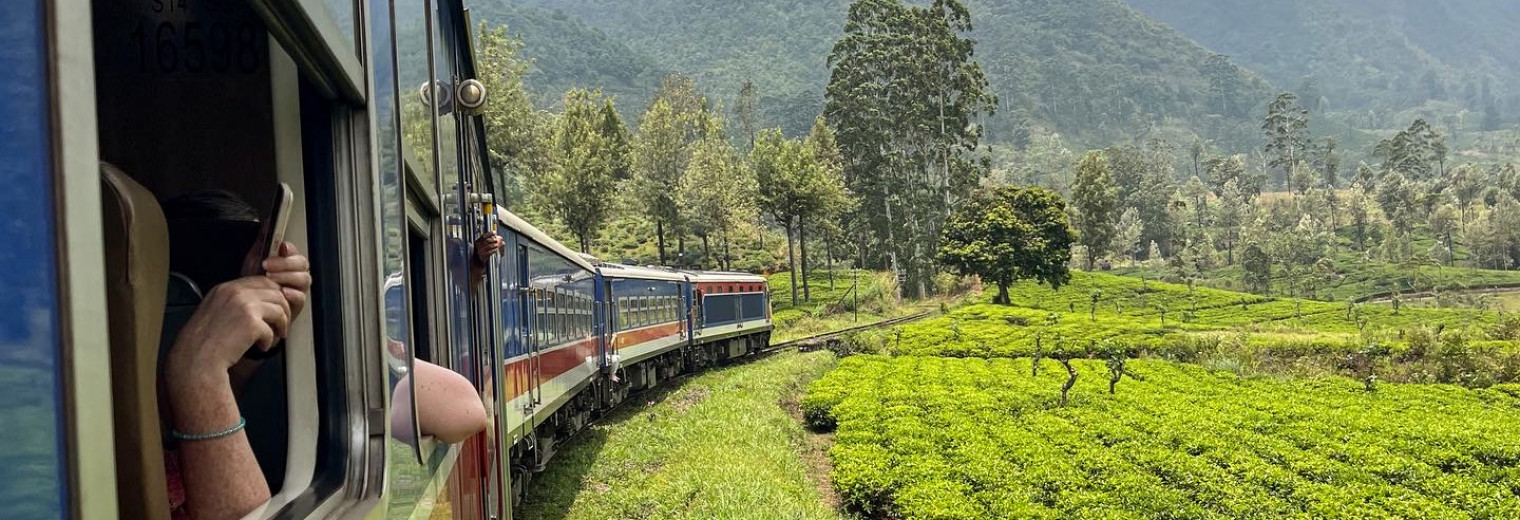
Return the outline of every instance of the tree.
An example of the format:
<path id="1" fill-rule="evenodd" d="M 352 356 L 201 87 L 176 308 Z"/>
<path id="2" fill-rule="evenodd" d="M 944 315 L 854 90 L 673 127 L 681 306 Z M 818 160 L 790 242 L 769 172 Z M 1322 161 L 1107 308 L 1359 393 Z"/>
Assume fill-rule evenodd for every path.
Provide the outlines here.
<path id="1" fill-rule="evenodd" d="M 1088 271 L 1093 269 L 1096 258 L 1111 249 L 1116 233 L 1118 192 L 1103 152 L 1090 152 L 1079 161 L 1072 191 L 1072 219 L 1078 232 L 1079 242 L 1086 247 L 1086 264 Z"/>
<path id="2" fill-rule="evenodd" d="M 1225 251 L 1227 255 L 1227 262 L 1232 265 L 1235 263 L 1235 252 L 1240 243 L 1245 220 L 1246 198 L 1241 193 L 1234 180 L 1226 184 L 1219 197 L 1214 216 L 1215 234 L 1214 238 L 1216 247 Z"/>
<path id="3" fill-rule="evenodd" d="M 829 55 L 831 74 L 826 91 L 825 116 L 834 129 L 843 155 L 845 184 L 861 201 L 864 236 L 871 243 L 860 245 L 878 265 L 885 264 L 905 280 L 901 287 L 912 296 L 927 293 L 933 285 L 935 242 L 952 210 L 985 176 L 990 166 L 979 150 L 982 130 L 979 119 L 996 111 L 997 99 L 974 55 L 971 14 L 959 0 L 935 0 L 927 6 L 911 6 L 899 0 L 857 0 L 849 6 L 843 33 Z"/>
<path id="4" fill-rule="evenodd" d="M 809 182 L 822 175 L 815 170 L 820 168 L 811 150 L 801 142 L 786 139 L 778 129 L 760 131 L 755 146 L 750 155 L 755 174 L 758 207 L 771 215 L 774 221 L 782 226 L 787 238 L 788 261 L 791 280 L 791 297 L 794 305 L 798 303 L 797 265 L 794 245 L 795 231 L 800 219 L 808 212 L 811 203 L 808 199 Z"/>
<path id="5" fill-rule="evenodd" d="M 1346 203 L 1347 213 L 1350 219 L 1352 238 L 1358 251 L 1365 251 L 1368 247 L 1368 243 L 1372 223 L 1371 202 L 1364 188 L 1357 186 L 1352 189 Z"/>
<path id="6" fill-rule="evenodd" d="M 1250 290 L 1265 294 L 1270 294 L 1272 274 L 1272 261 L 1264 249 L 1257 243 L 1251 242 L 1246 245 L 1242 254 L 1243 281 Z"/>
<path id="7" fill-rule="evenodd" d="M 1456 245 L 1456 236 L 1460 228 L 1461 217 L 1457 209 L 1449 203 L 1442 206 L 1431 214 L 1429 224 L 1431 231 L 1436 237 L 1439 246 L 1443 248 L 1443 255 L 1436 255 L 1446 264 L 1450 265 Z"/>
<path id="8" fill-rule="evenodd" d="M 612 99 L 607 99 L 601 111 L 602 124 L 599 130 L 603 137 L 608 160 L 611 168 L 613 179 L 619 182 L 627 181 L 631 176 L 630 156 L 631 152 L 631 138 L 627 127 L 615 107 Z"/>
<path id="9" fill-rule="evenodd" d="M 1315 167 L 1319 174 L 1322 187 L 1332 189 L 1339 185 L 1339 171 L 1341 167 L 1341 160 L 1336 151 L 1339 142 L 1333 137 L 1328 137 L 1323 140 L 1315 159 Z"/>
<path id="10" fill-rule="evenodd" d="M 738 101 L 735 106 L 735 112 L 739 126 L 740 137 L 745 140 L 748 148 L 752 149 L 755 145 L 757 127 L 756 114 L 756 88 L 753 82 L 746 79 L 741 86 L 739 94 Z"/>
<path id="11" fill-rule="evenodd" d="M 523 81 L 530 64 L 521 57 L 522 42 L 508 36 L 505 27 L 491 28 L 482 22 L 479 33 L 478 60 L 482 73 L 478 75 L 489 95 L 481 114 L 486 130 L 486 146 L 490 170 L 496 177 L 499 192 L 504 200 L 496 201 L 504 207 L 516 209 L 526 199 L 524 186 L 525 180 L 546 175 L 551 165 L 547 147 L 549 124 L 546 114 L 535 109 Z"/>
<path id="12" fill-rule="evenodd" d="M 696 90 L 690 78 L 676 75 L 666 77 L 653 102 L 641 117 L 631 148 L 631 181 L 626 191 L 635 209 L 655 223 L 660 263 L 668 265 L 666 232 L 673 232 L 677 235 L 678 252 L 684 253 L 684 232 L 675 198 L 681 183 L 681 176 L 686 170 L 692 143 L 699 140 L 703 121 L 707 120 L 707 102 Z"/>
<path id="13" fill-rule="evenodd" d="M 565 225 L 578 238 L 581 251 L 589 253 L 592 240 L 610 216 L 615 185 L 606 139 L 601 132 L 603 99 L 601 93 L 580 89 L 573 89 L 565 94 L 563 100 L 565 111 L 555 122 L 550 147 L 554 163 L 541 186 L 534 191 L 536 204 Z"/>
<path id="14" fill-rule="evenodd" d="M 731 260 L 728 253 L 729 231 L 738 223 L 751 217 L 755 211 L 753 204 L 756 187 L 752 173 L 719 128 L 711 128 L 702 139 L 692 145 L 691 157 L 681 181 L 677 199 L 693 231 L 703 242 L 704 258 L 711 262 L 712 256 L 708 238 L 716 232 L 722 240 L 722 257 L 718 265 L 729 270 Z M 721 125 L 714 115 L 708 124 Z"/>
<path id="15" fill-rule="evenodd" d="M 936 261 L 964 275 L 975 275 L 999 288 L 993 303 L 1009 304 L 1008 286 L 1022 279 L 1032 279 L 1058 289 L 1070 280 L 1067 265 L 1070 260 L 1074 234 L 1067 221 L 1065 204 L 1058 195 L 1046 189 L 1005 186 L 980 190 L 955 211 L 947 223 Z"/>
<path id="16" fill-rule="evenodd" d="M 1116 243 L 1120 250 L 1131 263 L 1137 260 L 1139 248 L 1142 244 L 1142 237 L 1144 228 L 1137 211 L 1133 208 L 1127 208 L 1120 217 L 1117 227 Z"/>
<path id="17" fill-rule="evenodd" d="M 1231 117 L 1241 114 L 1243 107 L 1231 106 L 1231 101 L 1237 98 L 1241 87 L 1240 82 L 1241 72 L 1239 68 L 1233 64 L 1227 55 L 1217 54 L 1209 58 L 1203 70 L 1209 82 L 1209 96 L 1215 101 L 1210 104 L 1211 109 L 1217 108 L 1216 114 Z"/>
<path id="18" fill-rule="evenodd" d="M 818 167 L 814 172 L 816 176 L 807 180 L 805 198 L 808 203 L 797 226 L 802 265 L 804 300 L 811 301 L 810 292 L 806 232 L 809 222 L 818 228 L 827 228 L 834 218 L 853 206 L 853 201 L 843 183 L 843 161 L 836 137 L 823 116 L 818 116 L 804 143 L 816 160 Z"/>
<path id="19" fill-rule="evenodd" d="M 1292 173 L 1293 168 L 1305 161 L 1312 146 L 1308 126 L 1308 112 L 1298 106 L 1296 96 L 1288 91 L 1280 94 L 1268 107 L 1268 114 L 1262 127 L 1267 139 L 1265 151 L 1270 158 L 1268 166 L 1281 172 L 1282 180 L 1286 180 Z"/>
<path id="20" fill-rule="evenodd" d="M 1244 159 L 1239 155 L 1222 158 L 1209 159 L 1205 164 L 1205 175 L 1208 184 L 1214 193 L 1221 196 L 1225 185 L 1232 182 L 1236 184 L 1237 189 L 1248 190 L 1246 167 Z M 1259 194 L 1259 187 L 1257 192 L 1248 194 L 1253 196 Z"/>
<path id="21" fill-rule="evenodd" d="M 668 228 L 674 228 L 680 217 L 675 198 L 682 174 L 686 168 L 686 137 L 680 117 L 666 100 L 657 98 L 641 118 L 632 149 L 633 178 L 629 192 L 636 208 L 656 225 L 658 255 L 661 265 L 668 265 L 666 246 L 666 232 Z"/>

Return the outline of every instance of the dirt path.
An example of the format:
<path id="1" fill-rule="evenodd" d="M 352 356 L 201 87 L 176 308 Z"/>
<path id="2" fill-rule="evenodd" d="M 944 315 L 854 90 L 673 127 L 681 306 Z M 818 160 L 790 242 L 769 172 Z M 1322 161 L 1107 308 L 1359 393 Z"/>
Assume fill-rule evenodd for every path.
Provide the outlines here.
<path id="1" fill-rule="evenodd" d="M 805 464 L 808 481 L 813 484 L 823 499 L 825 505 L 837 511 L 841 505 L 841 499 L 834 487 L 830 478 L 833 468 L 827 452 L 834 442 L 833 432 L 821 433 L 806 431 L 799 447 L 799 454 Z M 780 404 L 798 424 L 807 424 L 800 407 L 800 400 L 806 388 L 798 388 Z"/>

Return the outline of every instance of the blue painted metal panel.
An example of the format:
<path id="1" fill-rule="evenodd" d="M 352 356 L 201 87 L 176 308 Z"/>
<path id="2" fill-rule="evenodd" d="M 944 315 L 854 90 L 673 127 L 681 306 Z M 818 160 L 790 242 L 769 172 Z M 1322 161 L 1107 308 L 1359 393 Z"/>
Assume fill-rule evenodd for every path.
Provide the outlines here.
<path id="1" fill-rule="evenodd" d="M 0 422 L 9 433 L 7 449 L 0 450 L 0 518 L 68 519 L 62 361 L 60 349 L 58 283 L 50 139 L 47 59 L 43 3 L 38 0 L 11 0 L 0 3 L 0 68 L 6 71 L 0 82 L 0 160 L 0 236 L 6 237 L 8 245 L 0 249 L 0 326 Z M 90 412 L 109 414 L 108 408 Z"/>

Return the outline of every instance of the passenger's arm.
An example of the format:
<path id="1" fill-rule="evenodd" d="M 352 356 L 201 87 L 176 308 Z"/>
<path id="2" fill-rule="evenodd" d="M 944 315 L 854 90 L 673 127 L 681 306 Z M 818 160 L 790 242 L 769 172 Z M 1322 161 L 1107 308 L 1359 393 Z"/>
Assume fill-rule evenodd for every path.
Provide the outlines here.
<path id="1" fill-rule="evenodd" d="M 451 444 L 461 442 L 473 435 L 485 430 L 489 425 L 489 420 L 479 394 L 470 381 L 460 374 L 417 358 L 414 363 L 412 375 L 415 379 L 417 416 L 420 433 L 425 436 L 432 436 L 443 442 Z"/>
<path id="2" fill-rule="evenodd" d="M 475 285 L 484 279 L 490 258 L 501 251 L 505 245 L 504 239 L 498 235 L 488 232 L 477 239 L 474 244 L 474 249 L 470 259 L 470 269 L 471 291 L 473 295 Z"/>
<path id="3" fill-rule="evenodd" d="M 241 279 L 214 287 L 182 329 L 165 362 L 164 375 L 173 429 L 180 434 L 209 435 L 232 428 L 242 420 L 227 372 L 252 345 L 267 350 L 286 334 L 292 312 L 281 286 L 268 278 L 260 276 Z M 208 439 L 179 441 L 180 461 L 186 493 L 186 506 L 191 517 L 197 520 L 239 519 L 268 502 L 271 493 L 243 430 L 228 435 Z"/>

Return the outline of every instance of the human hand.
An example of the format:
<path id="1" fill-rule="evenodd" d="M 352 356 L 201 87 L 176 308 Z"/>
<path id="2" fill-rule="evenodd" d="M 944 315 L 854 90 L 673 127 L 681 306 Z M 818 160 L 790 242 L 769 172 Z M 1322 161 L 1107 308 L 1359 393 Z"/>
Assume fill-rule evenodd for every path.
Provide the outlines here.
<path id="1" fill-rule="evenodd" d="M 492 255 L 495 255 L 504 249 L 505 243 L 503 238 L 493 233 L 488 232 L 481 235 L 475 242 L 475 261 L 483 265 L 487 263 Z"/>
<path id="2" fill-rule="evenodd" d="M 291 311 L 290 315 L 292 319 L 300 314 L 304 307 L 312 282 L 309 259 L 299 251 L 296 245 L 290 242 L 283 242 L 277 256 L 266 259 L 262 264 L 267 277 L 279 285 Z"/>
<path id="3" fill-rule="evenodd" d="M 284 287 L 266 276 L 253 276 L 227 282 L 213 287 L 182 329 L 170 351 L 165 368 L 167 379 L 171 384 L 192 383 L 206 376 L 226 377 L 228 370 L 241 359 L 251 345 L 267 351 L 286 336 L 292 315 Z"/>

